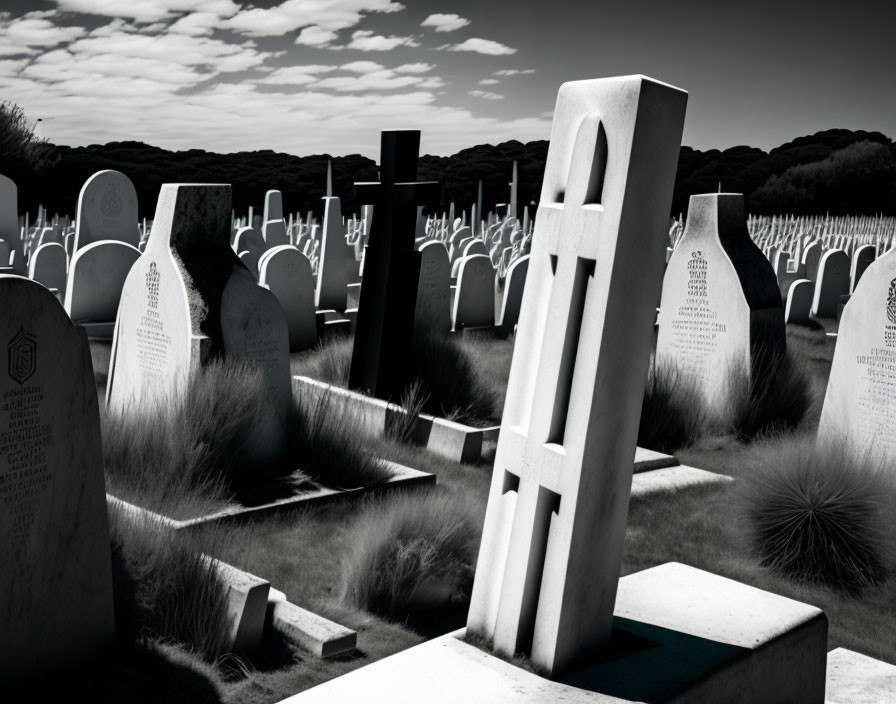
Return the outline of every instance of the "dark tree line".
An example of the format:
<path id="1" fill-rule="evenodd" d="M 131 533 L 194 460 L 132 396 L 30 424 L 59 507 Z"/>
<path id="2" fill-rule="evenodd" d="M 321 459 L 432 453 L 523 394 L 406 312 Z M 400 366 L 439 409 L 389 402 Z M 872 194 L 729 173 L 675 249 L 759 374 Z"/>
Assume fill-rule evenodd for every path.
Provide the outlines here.
<path id="1" fill-rule="evenodd" d="M 138 142 L 119 142 L 81 147 L 55 146 L 37 138 L 22 110 L 11 103 L 0 103 L 0 171 L 18 183 L 20 210 L 35 213 L 40 203 L 50 211 L 74 216 L 80 187 L 96 171 L 115 168 L 129 176 L 137 188 L 141 217 L 152 218 L 161 184 L 169 182 L 220 182 L 233 184 L 233 207 L 242 216 L 251 204 L 261 211 L 265 190 L 282 190 L 285 211 L 321 214 L 328 161 L 332 161 L 334 193 L 342 198 L 344 213 L 358 212 L 361 205 L 354 200 L 352 182 L 377 180 L 376 162 L 360 155 L 332 157 L 326 154 L 300 157 L 268 150 L 221 154 L 201 150 L 169 151 Z M 813 214 L 896 214 L 896 145 L 881 133 L 834 129 L 799 138 L 768 152 L 746 146 L 704 151 L 681 147 L 671 214 L 685 212 L 690 195 L 720 190 L 745 194 L 750 212 Z M 508 201 L 513 161 L 518 161 L 520 206 L 538 202 L 548 142 L 509 142 L 471 147 L 449 157 L 421 156 L 417 178 L 442 182 L 442 211 L 453 201 L 459 210 L 476 201 L 479 181 L 483 183 L 483 204 L 486 210 Z"/>

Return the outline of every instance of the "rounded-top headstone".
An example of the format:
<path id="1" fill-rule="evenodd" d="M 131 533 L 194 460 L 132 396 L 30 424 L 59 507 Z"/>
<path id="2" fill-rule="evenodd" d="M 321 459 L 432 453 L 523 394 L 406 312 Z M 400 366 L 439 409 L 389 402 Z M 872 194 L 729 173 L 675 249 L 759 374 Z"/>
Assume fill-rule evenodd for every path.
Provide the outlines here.
<path id="1" fill-rule="evenodd" d="M 100 240 L 117 240 L 136 247 L 139 243 L 138 212 L 138 202 L 136 190 L 130 179 L 123 173 L 113 170 L 103 170 L 92 175 L 84 184 L 79 194 L 77 210 L 74 250 Z"/>

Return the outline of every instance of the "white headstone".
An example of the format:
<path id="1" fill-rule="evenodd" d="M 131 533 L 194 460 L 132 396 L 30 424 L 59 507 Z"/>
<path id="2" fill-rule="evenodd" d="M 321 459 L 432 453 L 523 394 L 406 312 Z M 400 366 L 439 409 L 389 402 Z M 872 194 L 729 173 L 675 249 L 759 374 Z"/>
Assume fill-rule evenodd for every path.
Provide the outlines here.
<path id="1" fill-rule="evenodd" d="M 861 245 L 855 249 L 851 258 L 850 285 L 850 293 L 854 292 L 862 276 L 867 268 L 876 258 L 876 249 L 875 245 Z"/>
<path id="2" fill-rule="evenodd" d="M 506 336 L 512 334 L 518 322 L 529 264 L 529 255 L 524 255 L 518 259 L 508 268 L 498 325 L 500 336 Z"/>
<path id="3" fill-rule="evenodd" d="M 74 251 L 93 242 L 103 240 L 117 240 L 136 247 L 139 243 L 138 212 L 138 202 L 135 187 L 129 178 L 123 173 L 113 170 L 103 170 L 92 175 L 84 184 L 79 194 L 77 209 Z"/>
<path id="4" fill-rule="evenodd" d="M 622 555 L 639 416 L 663 266 L 667 222 L 684 118 L 686 93 L 638 76 L 566 83 L 558 94 L 530 261 L 466 630 L 489 641 L 505 656 L 528 652 L 533 663 L 552 677 L 609 644 Z"/>
<path id="5" fill-rule="evenodd" d="M 315 297 L 317 309 L 326 309 L 344 312 L 347 307 L 347 295 L 348 279 L 346 261 L 348 247 L 346 241 L 339 197 L 324 198 L 325 205 L 323 230 Z"/>
<path id="6" fill-rule="evenodd" d="M 896 324 L 896 254 L 892 251 L 878 259 L 868 267 L 843 312 L 818 431 L 818 440 L 852 444 L 856 453 L 869 452 L 884 459 L 891 468 L 896 460 Z"/>
<path id="7" fill-rule="evenodd" d="M 450 272 L 447 248 L 439 241 L 430 241 L 420 246 L 420 270 L 414 322 L 414 334 L 427 332 L 438 333 L 448 333 L 451 328 Z"/>
<path id="8" fill-rule="evenodd" d="M 318 341 L 314 300 L 314 284 L 311 264 L 306 256 L 290 245 L 283 245 L 267 251 L 262 257 L 259 264 L 259 283 L 270 290 L 278 300 L 285 314 L 289 333 L 289 344 L 290 352 L 298 352 L 313 347 Z"/>
<path id="9" fill-rule="evenodd" d="M 289 240 L 284 219 L 265 221 L 262 228 L 263 240 L 267 249 L 278 246 L 289 244 Z"/>
<path id="10" fill-rule="evenodd" d="M 812 306 L 812 314 L 817 317 L 830 318 L 835 318 L 837 314 L 837 309 L 841 296 L 849 293 L 850 277 L 850 265 L 849 256 L 841 250 L 828 250 L 823 253 L 819 264 Z"/>
<path id="11" fill-rule="evenodd" d="M 18 213 L 17 186 L 12 180 L 0 174 L 0 238 L 6 241 L 11 251 L 15 253 L 13 260 L 13 266 L 15 273 L 24 275 L 26 271 L 23 243 L 20 232 Z"/>
<path id="12" fill-rule="evenodd" d="M 184 391 L 192 363 L 220 357 L 257 363 L 262 369 L 272 413 L 258 424 L 256 439 L 260 461 L 278 462 L 285 452 L 285 423 L 290 401 L 289 342 L 285 315 L 273 294 L 256 284 L 255 278 L 229 247 L 230 185 L 213 184 L 164 184 L 160 192 L 154 227 L 145 251 L 130 271 L 123 288 L 110 365 L 107 400 L 113 409 L 138 411 L 141 407 L 179 397 Z"/>
<path id="13" fill-rule="evenodd" d="M 55 289 L 60 299 L 64 296 L 66 284 L 68 262 L 65 250 L 62 245 L 54 243 L 41 244 L 32 254 L 29 264 L 29 278 L 42 284 L 49 289 Z"/>
<path id="14" fill-rule="evenodd" d="M 73 325 L 56 299 L 40 286 L 22 277 L 4 275 L 0 277 L 0 415 L 3 431 L 0 446 L 0 600 L 0 692 L 14 685 L 35 684 L 86 666 L 115 643 L 110 550 L 98 405 L 89 348 L 84 334 Z"/>
<path id="15" fill-rule="evenodd" d="M 284 220 L 282 200 L 282 193 L 278 190 L 268 190 L 265 195 L 263 214 L 263 222 L 266 223 L 275 220 Z"/>
<path id="16" fill-rule="evenodd" d="M 691 195 L 685 231 L 666 268 L 661 301 L 655 365 L 674 373 L 684 385 L 692 385 L 703 398 L 710 413 L 720 419 L 728 418 L 733 406 L 729 402 L 732 380 L 748 381 L 760 352 L 780 356 L 786 348 L 783 304 L 773 268 L 751 238 L 747 229 L 742 194 Z"/>
<path id="17" fill-rule="evenodd" d="M 798 279 L 791 284 L 788 290 L 785 311 L 785 324 L 794 324 L 805 325 L 809 323 L 815 285 L 810 279 Z"/>

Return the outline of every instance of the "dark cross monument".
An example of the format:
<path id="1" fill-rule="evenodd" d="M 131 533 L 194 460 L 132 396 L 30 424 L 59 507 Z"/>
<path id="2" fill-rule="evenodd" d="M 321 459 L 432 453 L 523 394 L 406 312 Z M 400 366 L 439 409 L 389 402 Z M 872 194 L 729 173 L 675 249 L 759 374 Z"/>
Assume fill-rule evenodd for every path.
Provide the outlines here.
<path id="1" fill-rule="evenodd" d="M 401 391 L 410 356 L 421 254 L 413 250 L 417 205 L 437 205 L 440 195 L 438 182 L 415 182 L 420 138 L 420 132 L 415 130 L 382 131 L 381 148 L 380 183 L 355 183 L 355 196 L 358 202 L 375 206 L 366 255 L 349 381 L 351 388 L 370 392 L 381 398 L 397 397 Z"/>

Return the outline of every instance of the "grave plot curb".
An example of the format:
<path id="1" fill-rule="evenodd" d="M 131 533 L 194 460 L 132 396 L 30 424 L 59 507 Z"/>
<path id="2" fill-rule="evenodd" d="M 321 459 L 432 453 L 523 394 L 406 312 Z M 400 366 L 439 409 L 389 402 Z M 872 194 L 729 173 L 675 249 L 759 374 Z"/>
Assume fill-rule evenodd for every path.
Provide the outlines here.
<path id="1" fill-rule="evenodd" d="M 135 505 L 107 493 L 107 499 L 111 502 L 119 502 L 152 516 L 160 523 L 175 531 L 188 530 L 220 523 L 235 523 L 251 518 L 270 515 L 306 506 L 317 506 L 363 495 L 372 495 L 402 488 L 435 485 L 436 475 L 407 467 L 384 460 L 385 465 L 393 472 L 393 476 L 381 485 L 343 490 L 330 489 L 311 482 L 314 488 L 299 495 L 277 500 L 256 506 L 230 508 L 193 519 L 177 520 Z"/>
<path id="2" fill-rule="evenodd" d="M 482 456 L 482 449 L 485 442 L 497 441 L 500 426 L 477 428 L 420 412 L 414 427 L 414 441 L 437 455 L 456 462 L 468 463 L 478 461 Z M 302 376 L 293 376 L 293 392 L 299 392 L 304 388 L 313 388 L 342 398 L 350 403 L 349 407 L 363 427 L 373 435 L 384 435 L 387 426 L 395 417 L 406 416 L 408 412 L 400 406 L 369 396 Z"/>
<path id="3" fill-rule="evenodd" d="M 357 632 L 289 602 L 284 593 L 271 587 L 268 581 L 213 557 L 204 555 L 215 568 L 219 577 L 227 587 L 228 615 L 231 623 L 230 648 L 233 652 L 248 652 L 260 646 L 265 633 L 272 629 L 303 649 L 320 658 L 332 657 L 355 650 L 357 642 Z M 158 524 L 170 529 L 175 521 L 107 494 L 107 502 L 131 520 Z"/>

